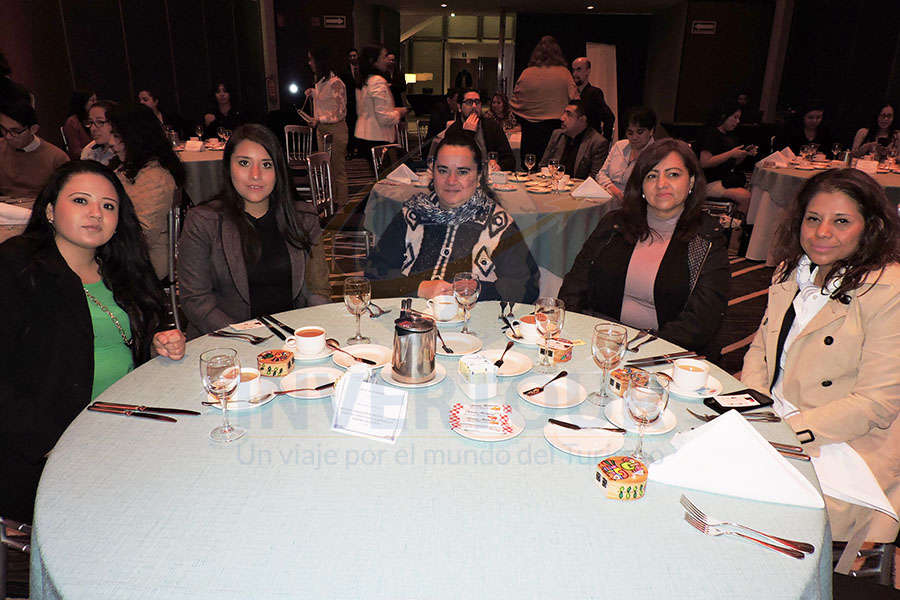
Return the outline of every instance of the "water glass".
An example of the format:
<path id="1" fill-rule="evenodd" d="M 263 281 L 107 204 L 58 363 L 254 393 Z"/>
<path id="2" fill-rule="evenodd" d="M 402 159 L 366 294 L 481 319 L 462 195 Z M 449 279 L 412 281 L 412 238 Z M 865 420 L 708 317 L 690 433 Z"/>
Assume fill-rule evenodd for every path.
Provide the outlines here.
<path id="1" fill-rule="evenodd" d="M 349 345 L 367 343 L 371 340 L 368 337 L 362 336 L 360 330 L 360 322 L 361 316 L 368 306 L 371 298 L 371 282 L 367 279 L 363 277 L 350 277 L 345 280 L 344 287 L 344 301 L 348 311 L 356 317 L 356 335 L 348 339 L 346 343 Z"/>
<path id="2" fill-rule="evenodd" d="M 591 346 L 591 350 L 594 361 L 602 369 L 601 390 L 590 393 L 587 400 L 598 406 L 605 407 L 611 399 L 608 391 L 609 371 L 618 364 L 624 356 L 627 345 L 627 332 L 625 328 L 616 324 L 602 323 L 594 326 Z"/>
<path id="3" fill-rule="evenodd" d="M 534 314 L 536 329 L 543 338 L 544 342 L 544 350 L 539 352 L 541 356 L 540 362 L 535 368 L 536 372 L 545 374 L 554 372 L 555 369 L 550 357 L 552 353 L 547 346 L 550 339 L 561 334 L 564 325 L 565 315 L 565 302 L 555 297 L 541 297 L 536 300 Z"/>
<path id="4" fill-rule="evenodd" d="M 643 451 L 642 440 L 645 426 L 654 423 L 661 417 L 667 406 L 669 389 L 671 378 L 663 373 L 651 373 L 637 369 L 642 377 L 632 377 L 627 387 L 625 398 L 625 409 L 632 420 L 638 424 L 639 432 L 638 444 L 631 456 L 646 463 L 648 458 Z"/>
<path id="5" fill-rule="evenodd" d="M 536 155 L 530 153 L 525 155 L 524 160 L 524 164 L 527 170 L 529 175 L 537 163 Z"/>
<path id="6" fill-rule="evenodd" d="M 480 291 L 480 283 L 472 272 L 462 272 L 454 275 L 452 283 L 453 294 L 458 304 L 463 308 L 465 322 L 461 333 L 472 335 L 478 335 L 469 329 L 468 325 L 471 307 L 476 304 Z"/>
<path id="7" fill-rule="evenodd" d="M 241 369 L 236 350 L 229 348 L 215 348 L 202 353 L 200 357 L 200 372 L 203 385 L 206 391 L 216 397 L 222 408 L 223 416 L 223 425 L 217 427 L 210 432 L 210 437 L 213 441 L 226 443 L 239 439 L 246 433 L 245 429 L 231 425 L 228 418 L 228 404 L 229 398 L 237 388 L 240 381 L 240 375 Z"/>

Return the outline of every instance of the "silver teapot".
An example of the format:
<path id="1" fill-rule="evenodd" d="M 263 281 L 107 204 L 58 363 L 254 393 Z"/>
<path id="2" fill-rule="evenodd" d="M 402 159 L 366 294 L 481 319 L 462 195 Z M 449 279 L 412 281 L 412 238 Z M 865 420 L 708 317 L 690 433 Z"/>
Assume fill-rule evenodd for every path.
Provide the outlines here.
<path id="1" fill-rule="evenodd" d="M 415 384 L 427 382 L 435 377 L 435 323 L 432 318 L 411 309 L 411 299 L 404 299 L 401 304 L 401 311 L 395 322 L 395 333 L 393 342 L 392 361 L 393 376 L 399 383 Z"/>

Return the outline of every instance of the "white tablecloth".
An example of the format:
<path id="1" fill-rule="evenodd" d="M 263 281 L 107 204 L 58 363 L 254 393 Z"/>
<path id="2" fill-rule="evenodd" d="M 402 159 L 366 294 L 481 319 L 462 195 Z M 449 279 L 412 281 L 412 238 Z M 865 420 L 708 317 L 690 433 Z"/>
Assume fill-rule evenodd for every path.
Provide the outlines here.
<path id="1" fill-rule="evenodd" d="M 195 205 L 202 203 L 210 199 L 221 190 L 225 182 L 224 173 L 221 164 L 224 152 L 220 150 L 204 150 L 199 152 L 179 152 L 178 156 L 184 165 L 186 173 L 185 189 Z"/>
<path id="2" fill-rule="evenodd" d="M 831 598 L 831 552 L 825 512 L 695 492 L 686 493 L 709 512 L 816 545 L 816 553 L 801 562 L 735 538 L 707 538 L 685 523 L 678 500 L 684 489 L 651 482 L 643 499 L 626 503 L 606 499 L 594 476 L 597 459 L 581 459 L 555 450 L 541 436 L 547 417 L 599 411 L 589 403 L 567 410 L 540 409 L 519 399 L 514 388 L 524 375 L 502 382 L 499 395 L 526 418 L 526 430 L 516 439 L 495 443 L 469 441 L 448 429 L 448 405 L 463 398 L 457 386 L 456 359 L 437 359 L 450 373 L 444 383 L 411 391 L 405 428 L 396 446 L 330 432 L 331 400 L 300 400 L 284 397 L 251 412 L 235 413 L 235 421 L 249 430 L 240 442 L 222 446 L 209 442 L 208 432 L 222 420 L 217 409 L 203 409 L 197 355 L 214 346 L 236 347 L 244 364 L 252 364 L 259 350 L 276 347 L 276 337 L 261 346 L 206 337 L 190 342 L 183 362 L 157 358 L 111 386 L 99 399 L 205 410 L 201 417 L 179 417 L 176 425 L 85 411 L 72 423 L 50 456 L 37 494 L 31 598 L 157 598 L 161 599 L 284 598 L 610 598 L 647 599 L 754 598 Z M 338 303 L 279 315 L 289 325 L 320 324 L 342 341 L 352 334 L 355 320 Z M 502 348 L 496 302 L 476 306 L 472 324 L 488 348 Z M 399 299 L 382 303 L 394 312 L 378 320 L 364 319 L 362 333 L 390 346 Z M 591 391 L 600 379 L 585 345 L 564 368 Z M 589 340 L 593 318 L 568 314 L 564 333 Z M 756 425 L 768 439 L 785 442 L 795 439 L 785 423 Z M 645 437 L 645 449 L 657 456 L 671 451 L 671 434 Z M 698 401 L 670 401 L 682 430 L 699 424 L 684 411 Z M 645 344 L 638 356 L 657 354 L 675 347 L 662 341 Z M 715 368 L 727 391 L 740 384 Z M 795 466 L 814 483 L 816 477 L 807 462 Z M 635 447 L 635 436 L 628 435 L 623 453 Z M 534 349 L 516 349 L 534 358 Z"/>

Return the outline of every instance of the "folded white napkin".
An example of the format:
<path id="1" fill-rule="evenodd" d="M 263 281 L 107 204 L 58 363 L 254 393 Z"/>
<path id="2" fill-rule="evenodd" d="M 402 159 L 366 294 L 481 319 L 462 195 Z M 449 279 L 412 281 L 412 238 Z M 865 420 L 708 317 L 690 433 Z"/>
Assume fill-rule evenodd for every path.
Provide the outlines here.
<path id="1" fill-rule="evenodd" d="M 11 204 L 4 203 L 0 203 L 0 224 L 9 225 L 16 225 L 27 224 L 32 212 L 31 209 Z"/>
<path id="2" fill-rule="evenodd" d="M 611 198 L 611 195 L 595 180 L 591 177 L 589 177 L 570 194 L 574 197 L 583 198 L 606 199 Z"/>
<path id="3" fill-rule="evenodd" d="M 796 154 L 792 150 L 788 145 L 779 152 L 789 161 L 796 160 L 797 158 Z"/>
<path id="4" fill-rule="evenodd" d="M 658 482 L 692 489 L 762 501 L 816 508 L 824 508 L 824 500 L 814 486 L 782 456 L 736 411 L 732 410 L 694 430 L 676 452 L 650 465 L 648 478 Z"/>
<path id="5" fill-rule="evenodd" d="M 784 168 L 788 166 L 788 160 L 785 155 L 778 151 L 777 151 L 764 158 L 761 162 L 765 165 L 772 164 L 778 168 Z"/>
<path id="6" fill-rule="evenodd" d="M 400 183 L 410 184 L 418 181 L 418 177 L 409 167 L 404 164 L 401 164 L 388 175 L 387 175 L 386 179 Z"/>
<path id="7" fill-rule="evenodd" d="M 878 166 L 878 162 L 876 160 L 860 159 L 855 163 L 855 168 L 864 172 L 871 175 L 875 175 L 877 171 Z"/>
<path id="8" fill-rule="evenodd" d="M 874 509 L 884 513 L 896 520 L 900 520 L 868 466 L 862 458 L 848 443 L 821 445 L 819 457 L 811 458 L 823 492 L 824 493 L 840 500 Z"/>
<path id="9" fill-rule="evenodd" d="M 191 139 L 193 140 L 188 140 L 185 144 L 184 150 L 192 152 L 201 151 L 204 149 L 204 145 L 202 141 Z"/>

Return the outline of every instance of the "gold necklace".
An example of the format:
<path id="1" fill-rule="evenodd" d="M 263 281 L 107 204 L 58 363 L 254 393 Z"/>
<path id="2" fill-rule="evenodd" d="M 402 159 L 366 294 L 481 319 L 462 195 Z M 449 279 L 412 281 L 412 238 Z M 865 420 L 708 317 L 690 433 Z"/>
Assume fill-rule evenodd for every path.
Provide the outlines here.
<path id="1" fill-rule="evenodd" d="M 133 343 L 133 338 L 129 339 L 126 334 L 118 319 L 110 310 L 110 309 L 89 292 L 86 287 L 83 287 L 86 296 L 110 318 L 118 330 L 124 344 L 130 348 Z"/>

